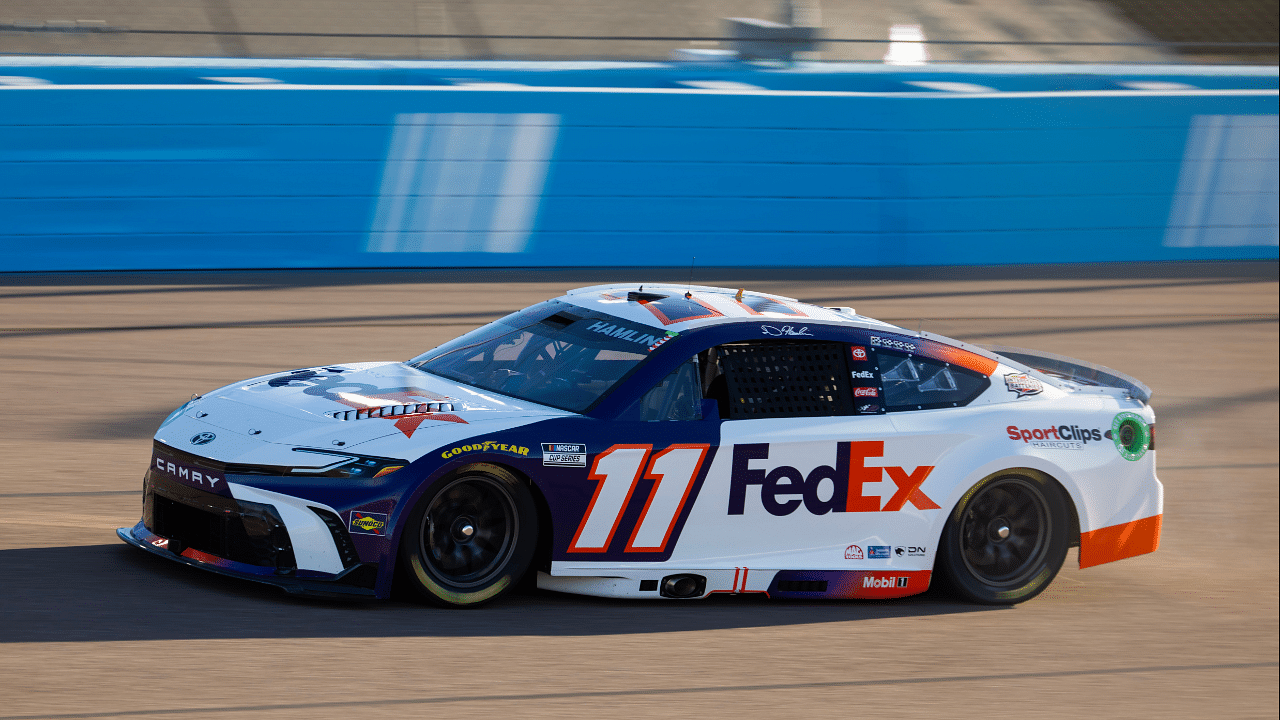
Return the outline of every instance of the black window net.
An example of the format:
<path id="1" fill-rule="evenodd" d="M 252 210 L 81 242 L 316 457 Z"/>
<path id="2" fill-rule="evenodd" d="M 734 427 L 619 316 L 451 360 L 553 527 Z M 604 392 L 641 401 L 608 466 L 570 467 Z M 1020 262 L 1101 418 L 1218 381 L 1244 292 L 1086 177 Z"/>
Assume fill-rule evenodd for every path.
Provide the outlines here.
<path id="1" fill-rule="evenodd" d="M 839 343 L 815 342 L 757 342 L 721 346 L 718 350 L 721 366 L 728 385 L 729 419 L 851 415 L 854 411 L 845 358 L 846 346 Z"/>

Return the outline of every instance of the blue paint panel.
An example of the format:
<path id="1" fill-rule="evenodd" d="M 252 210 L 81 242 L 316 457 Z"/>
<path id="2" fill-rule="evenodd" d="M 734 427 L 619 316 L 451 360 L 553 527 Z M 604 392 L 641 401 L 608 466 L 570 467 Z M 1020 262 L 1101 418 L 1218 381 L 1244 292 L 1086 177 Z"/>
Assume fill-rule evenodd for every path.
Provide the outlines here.
<path id="1" fill-rule="evenodd" d="M 378 194 L 383 168 L 383 160 L 346 161 L 321 159 L 306 161 L 223 160 L 219 161 L 166 161 L 160 160 L 0 162 L 0 198 L 153 197 L 191 197 L 200 194 L 210 197 L 242 197 L 265 196 L 289 197 L 372 196 Z"/>
<path id="2" fill-rule="evenodd" d="M 1178 168 L 1177 162 L 948 164 L 938 165 L 762 163 L 618 162 L 561 162 L 543 194 L 547 197 L 745 197 L 878 198 L 1087 196 L 1105 194 L 1118 186 L 1129 195 L 1170 195 Z M 382 178 L 383 160 L 235 161 L 40 161 L 0 163 L 0 197 L 189 197 L 198 192 L 210 197 L 282 196 L 287 197 L 377 196 Z"/>
<path id="3" fill-rule="evenodd" d="M 341 127 L 305 125 L 198 125 L 86 126 L 77 125 L 7 128 L 0 136 L 0 161 L 56 160 L 61 161 L 143 160 L 253 160 L 272 159 L 381 160 L 386 157 L 390 126 L 346 125 Z"/>
<path id="4" fill-rule="evenodd" d="M 564 127 L 557 156 L 564 161 L 607 160 L 619 161 L 656 160 L 715 162 L 742 158 L 760 162 L 839 163 L 879 164 L 896 162 L 942 164 L 951 163 L 1009 163 L 1034 158 L 1042 162 L 1175 161 L 1181 159 L 1186 129 L 1047 128 L 988 131 L 868 131 L 778 130 L 723 128 L 632 128 L 621 134 L 618 128 Z"/>
<path id="5" fill-rule="evenodd" d="M 118 234 L 123 235 L 196 231 L 203 233 L 321 232 L 362 232 L 368 227 L 370 198 L 257 197 L 230 198 L 124 198 L 0 200 L 0 216 L 5 218 L 5 231 L 15 234 L 54 236 L 67 233 Z"/>
<path id="6" fill-rule="evenodd" d="M 564 267 L 567 255 L 579 266 L 611 266 L 623 255 L 631 267 L 659 267 L 686 264 L 690 256 L 715 258 L 716 264 L 729 267 L 953 265 L 1139 261 L 1159 260 L 1275 259 L 1276 252 L 1254 247 L 1160 248 L 1160 233 L 1125 230 L 1095 230 L 1086 234 L 1068 230 L 1031 232 L 886 235 L 874 233 L 809 234 L 735 233 L 583 233 L 546 235 L 537 232 L 531 239 L 528 252 L 519 256 L 520 267 Z M 384 267 L 512 267 L 511 255 L 492 253 L 352 253 L 351 248 L 363 245 L 364 234 L 322 233 L 270 234 L 201 234 L 104 236 L 68 234 L 54 246 L 50 243 L 33 244 L 29 236 L 0 236 L 0 248 L 29 248 L 5 258 L 10 271 L 162 269 Z"/>
<path id="7" fill-rule="evenodd" d="M 544 204 L 540 227 L 545 232 L 585 232 L 612 225 L 634 232 L 727 231 L 782 233 L 830 232 L 963 232 L 1056 229 L 1135 228 L 1164 228 L 1168 212 L 1150 199 L 1118 196 L 1050 198 L 1046 197 L 898 200 L 794 199 L 757 199 L 747 203 L 738 198 L 594 198 L 548 199 Z"/>

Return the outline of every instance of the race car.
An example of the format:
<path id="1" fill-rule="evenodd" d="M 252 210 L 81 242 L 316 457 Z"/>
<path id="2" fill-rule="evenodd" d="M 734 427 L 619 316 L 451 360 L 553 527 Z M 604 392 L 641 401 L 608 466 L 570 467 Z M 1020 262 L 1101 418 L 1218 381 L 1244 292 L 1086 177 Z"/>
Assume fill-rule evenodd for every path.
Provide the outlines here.
<path id="1" fill-rule="evenodd" d="M 196 397 L 170 414 L 155 436 L 140 522 L 117 533 L 131 545 L 188 565 L 301 593 L 386 598 L 402 582 L 427 600 L 448 606 L 477 605 L 504 595 L 532 571 L 540 588 L 597 596 L 680 600 L 726 593 L 788 598 L 894 598 L 924 592 L 935 578 L 969 602 L 1006 605 L 1033 598 L 1050 584 L 1073 545 L 1083 568 L 1157 550 L 1162 516 L 1162 486 L 1155 474 L 1154 415 L 1147 386 L 1121 373 L 1079 360 L 1021 349 L 977 346 L 880 322 L 845 307 L 822 307 L 771 294 L 717 287 L 632 284 L 585 287 L 506 316 L 409 360 L 325 365 L 256 377 Z"/>

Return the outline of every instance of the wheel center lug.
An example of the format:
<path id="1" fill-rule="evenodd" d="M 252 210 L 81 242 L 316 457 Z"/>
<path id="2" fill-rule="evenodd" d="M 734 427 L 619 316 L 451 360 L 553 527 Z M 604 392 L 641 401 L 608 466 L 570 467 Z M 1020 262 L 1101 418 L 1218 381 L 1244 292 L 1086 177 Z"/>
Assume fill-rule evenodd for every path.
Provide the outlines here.
<path id="1" fill-rule="evenodd" d="M 470 518 L 466 517 L 460 517 L 453 524 L 451 530 L 453 536 L 457 541 L 462 542 L 470 540 L 474 535 L 476 530 L 474 521 Z"/>
<path id="2" fill-rule="evenodd" d="M 988 527 L 988 531 L 991 538 L 996 541 L 1002 541 L 1008 539 L 1011 533 L 1008 523 L 1003 517 L 992 520 Z"/>

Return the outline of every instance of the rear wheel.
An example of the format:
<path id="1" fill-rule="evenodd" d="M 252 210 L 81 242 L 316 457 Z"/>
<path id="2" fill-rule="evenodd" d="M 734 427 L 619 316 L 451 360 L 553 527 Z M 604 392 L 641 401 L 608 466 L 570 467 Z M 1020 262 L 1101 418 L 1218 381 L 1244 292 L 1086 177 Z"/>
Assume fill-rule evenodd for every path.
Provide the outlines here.
<path id="1" fill-rule="evenodd" d="M 529 489 L 516 477 L 496 466 L 476 466 L 439 482 L 419 502 L 411 514 L 402 537 L 401 551 L 408 575 L 419 594 L 433 602 L 448 606 L 472 606 L 493 600 L 512 588 L 529 568 L 538 536 L 537 512 Z"/>
<path id="2" fill-rule="evenodd" d="M 1013 604 L 1035 597 L 1050 584 L 1064 561 L 1068 544 L 1069 520 L 1065 505 L 1069 500 L 1059 485 L 1051 479 L 1015 474 L 992 476 L 979 483 L 964 496 L 952 512 L 943 531 L 938 559 L 939 569 L 945 582 L 965 599 L 982 604 Z"/>

